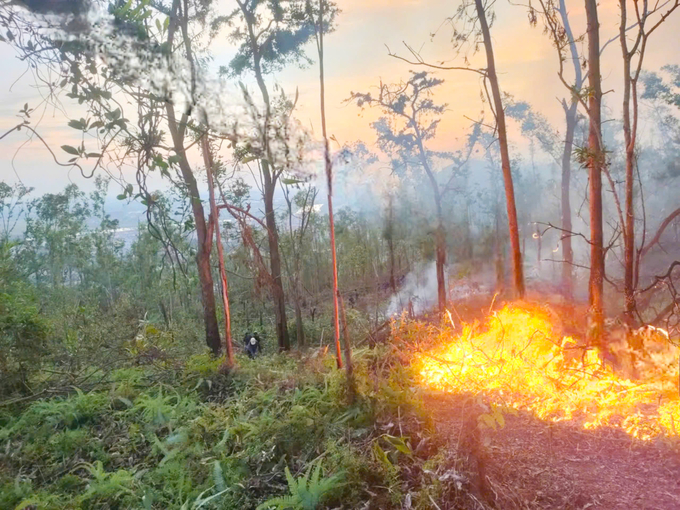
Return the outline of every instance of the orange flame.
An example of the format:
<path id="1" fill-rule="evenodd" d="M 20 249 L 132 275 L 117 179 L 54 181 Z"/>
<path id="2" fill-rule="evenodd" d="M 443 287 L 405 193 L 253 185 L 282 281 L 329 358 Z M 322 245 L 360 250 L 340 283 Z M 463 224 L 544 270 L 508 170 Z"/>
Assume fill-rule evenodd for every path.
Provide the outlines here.
<path id="1" fill-rule="evenodd" d="M 648 355 L 645 364 L 636 366 L 640 378 L 635 380 L 618 373 L 608 365 L 603 367 L 596 350 L 583 350 L 570 336 L 561 337 L 549 313 L 542 309 L 516 305 L 506 307 L 489 317 L 484 332 L 476 334 L 474 326 L 464 325 L 462 335 L 453 335 L 450 331 L 440 334 L 440 348 L 416 354 L 414 365 L 424 385 L 433 389 L 451 392 L 467 392 L 486 395 L 498 404 L 529 411 L 542 420 L 553 421 L 573 420 L 585 428 L 618 427 L 635 438 L 646 440 L 661 436 L 677 436 L 680 425 L 680 403 L 677 386 L 678 376 L 677 350 L 669 344 Z"/>

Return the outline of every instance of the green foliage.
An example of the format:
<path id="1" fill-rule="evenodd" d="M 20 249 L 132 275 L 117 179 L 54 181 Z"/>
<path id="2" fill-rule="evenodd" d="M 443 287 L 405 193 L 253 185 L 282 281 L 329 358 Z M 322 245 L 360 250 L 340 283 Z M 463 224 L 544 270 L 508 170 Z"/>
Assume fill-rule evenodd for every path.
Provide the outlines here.
<path id="1" fill-rule="evenodd" d="M 280 510 L 316 510 L 322 502 L 323 498 L 331 492 L 339 487 L 343 478 L 343 474 L 337 474 L 327 477 L 321 478 L 321 472 L 322 468 L 320 460 L 315 463 L 311 463 L 307 469 L 306 473 L 297 478 L 293 477 L 288 467 L 284 468 L 290 494 L 286 496 L 274 498 L 268 500 L 257 507 L 258 510 L 264 510 L 273 508 Z"/>
<path id="2" fill-rule="evenodd" d="M 378 351 L 359 351 L 356 358 L 357 402 L 347 407 L 345 374 L 335 369 L 332 357 L 295 359 L 284 355 L 264 356 L 256 361 L 241 359 L 237 368 L 227 376 L 219 374 L 219 364 L 207 356 L 194 356 L 182 365 L 131 367 L 110 372 L 106 383 L 89 392 L 75 391 L 71 395 L 36 401 L 15 409 L 0 420 L 0 485 L 3 489 L 0 507 L 13 508 L 24 501 L 49 509 L 78 508 L 133 508 L 170 509 L 283 507 L 294 508 L 321 508 L 343 504 L 356 507 L 378 490 L 382 508 L 388 508 L 402 484 L 400 464 L 418 462 L 411 446 L 415 436 L 399 437 L 384 431 L 381 424 L 399 419 L 406 429 L 419 421 L 408 371 L 398 370 L 399 363 L 389 348 Z M 395 468 L 390 469 L 374 457 L 371 444 L 378 444 Z M 200 379 L 213 384 L 196 386 Z M 295 479 L 290 472 L 303 473 Z M 375 487 L 389 487 L 385 493 Z"/>

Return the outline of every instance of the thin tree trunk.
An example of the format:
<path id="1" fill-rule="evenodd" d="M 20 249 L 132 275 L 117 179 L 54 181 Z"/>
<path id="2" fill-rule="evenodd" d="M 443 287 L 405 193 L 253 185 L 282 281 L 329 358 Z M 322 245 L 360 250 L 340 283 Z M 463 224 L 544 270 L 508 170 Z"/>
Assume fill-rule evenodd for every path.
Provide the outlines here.
<path id="1" fill-rule="evenodd" d="M 588 150 L 589 186 L 591 265 L 589 284 L 589 302 L 591 310 L 591 327 L 589 333 L 589 341 L 596 346 L 600 344 L 604 326 L 604 290 L 603 286 L 605 267 L 603 248 L 602 184 L 602 169 L 604 162 L 604 156 L 601 144 L 601 103 L 602 99 L 600 59 L 599 25 L 597 9 L 597 0 L 585 0 L 587 23 L 588 51 L 588 76 L 590 93 L 588 103 L 589 125 Z"/>
<path id="2" fill-rule="evenodd" d="M 343 344 L 346 372 L 348 384 L 349 403 L 353 405 L 356 395 L 356 388 L 354 383 L 353 368 L 351 345 L 350 341 L 346 315 L 345 312 L 344 301 L 339 294 L 338 297 L 341 312 L 343 333 Z"/>
<path id="3" fill-rule="evenodd" d="M 232 340 L 230 310 L 228 292 L 228 285 L 223 248 L 221 241 L 219 226 L 219 211 L 216 204 L 214 189 L 214 165 L 207 135 L 204 135 L 201 141 L 203 156 L 205 164 L 208 184 L 211 215 L 213 221 L 215 237 L 215 241 L 217 248 L 218 260 L 221 282 L 221 293 L 224 309 L 225 331 L 225 346 L 226 358 L 225 363 L 227 369 L 231 369 L 234 365 L 234 356 Z"/>
<path id="4" fill-rule="evenodd" d="M 325 109 L 325 91 L 323 37 L 324 28 L 323 23 L 323 14 L 324 0 L 319 0 L 319 24 L 317 28 L 318 32 L 319 77 L 320 81 L 320 102 L 322 133 L 324 141 L 324 159 L 327 182 L 330 237 L 332 260 L 333 282 L 333 295 L 334 313 L 333 317 L 334 331 L 334 336 L 336 351 L 336 362 L 338 368 L 342 368 L 343 364 L 341 355 L 340 338 L 339 311 L 338 298 L 339 294 L 338 283 L 338 274 L 333 209 L 332 200 L 332 166 L 329 143 L 327 133 Z M 347 366 L 348 374 L 352 366 Z"/>
<path id="5" fill-rule="evenodd" d="M 186 124 L 186 115 L 183 115 L 181 124 L 177 124 L 174 107 L 171 103 L 167 101 L 166 106 L 169 130 L 173 141 L 173 145 L 179 159 L 180 172 L 189 192 L 189 197 L 196 227 L 197 239 L 197 250 L 196 259 L 201 290 L 201 294 L 207 345 L 215 356 L 219 355 L 221 348 L 221 342 L 217 318 L 213 279 L 210 264 L 210 256 L 212 245 L 212 223 L 206 221 L 202 203 L 196 180 L 186 156 L 184 149 L 184 131 Z"/>
<path id="6" fill-rule="evenodd" d="M 390 193 L 388 197 L 388 212 L 387 227 L 386 229 L 389 254 L 389 269 L 390 273 L 389 277 L 389 281 L 392 292 L 396 293 L 395 265 L 394 242 L 394 220 L 393 195 Z"/>
<path id="7" fill-rule="evenodd" d="M 570 199 L 571 158 L 573 149 L 574 134 L 576 126 L 577 103 L 573 101 L 569 108 L 565 110 L 566 116 L 566 136 L 563 150 L 562 159 L 561 198 L 561 215 L 562 227 L 564 231 L 562 238 L 562 250 L 564 263 L 562 265 L 562 281 L 564 296 L 570 300 L 573 296 L 573 252 L 571 232 L 573 227 L 572 222 Z"/>
<path id="8" fill-rule="evenodd" d="M 633 136 L 631 125 L 631 60 L 632 56 L 628 51 L 626 36 L 627 23 L 626 0 L 619 0 L 621 14 L 619 35 L 623 60 L 623 78 L 624 82 L 623 99 L 623 127 L 626 158 L 625 183 L 625 222 L 623 235 L 624 245 L 624 315 L 629 325 L 634 322 L 635 301 L 634 290 L 634 270 L 635 258 L 634 254 L 635 244 L 633 197 L 635 154 L 635 140 Z"/>
<path id="9" fill-rule="evenodd" d="M 264 194 L 265 216 L 268 233 L 268 240 L 270 255 L 270 268 L 273 281 L 272 287 L 272 294 L 275 310 L 276 328 L 279 351 L 286 351 L 290 349 L 290 342 L 288 333 L 285 302 L 285 298 L 281 273 L 281 263 L 278 234 L 273 203 L 273 197 L 275 186 L 272 181 L 268 166 L 268 162 L 262 159 L 262 163 L 265 185 Z"/>
<path id="10" fill-rule="evenodd" d="M 413 126 L 416 136 L 416 140 L 422 165 L 430 182 L 436 207 L 437 225 L 435 233 L 436 259 L 436 268 L 438 295 L 438 309 L 440 314 L 445 312 L 446 308 L 446 286 L 445 275 L 446 253 L 446 232 L 444 224 L 442 205 L 442 199 L 438 183 L 429 163 L 426 150 L 425 149 L 419 127 L 415 121 L 416 114 L 414 110 L 411 122 Z"/>
<path id="11" fill-rule="evenodd" d="M 260 160 L 263 177 L 263 195 L 270 256 L 270 267 L 272 279 L 272 298 L 274 302 L 278 346 L 280 351 L 290 350 L 290 342 L 288 334 L 284 291 L 281 274 L 281 260 L 279 248 L 279 241 L 273 201 L 277 178 L 274 168 L 269 167 L 272 160 L 269 141 L 269 125 L 271 118 L 271 103 L 267 87 L 263 77 L 261 65 L 261 56 L 253 26 L 254 21 L 247 9 L 245 3 L 239 1 L 238 4 L 246 21 L 253 61 L 253 68 L 257 84 L 260 90 L 265 107 L 265 115 L 262 136 L 262 141 L 267 157 Z"/>
<path id="12" fill-rule="evenodd" d="M 487 75 L 491 87 L 497 125 L 505 190 L 510 240 L 512 253 L 513 279 L 515 293 L 518 298 L 523 298 L 525 293 L 523 269 L 514 188 L 510 162 L 504 110 L 495 66 L 495 62 L 490 32 L 482 0 L 474 0 L 483 37 L 487 60 Z"/>
<path id="13" fill-rule="evenodd" d="M 572 231 L 572 218 L 570 200 L 571 161 L 573 149 L 574 135 L 577 123 L 578 101 L 572 97 L 568 108 L 563 101 L 566 120 L 566 134 L 562 157 L 561 202 L 561 213 L 562 227 L 566 234 L 562 239 L 562 251 L 564 263 L 562 265 L 562 281 L 564 296 L 568 299 L 573 298 L 573 254 L 572 239 L 568 232 Z M 568 40 L 574 71 L 574 90 L 581 90 L 583 80 L 579 55 L 570 25 L 568 14 L 566 7 L 565 0 L 559 0 L 559 11 L 566 36 Z"/>
<path id="14" fill-rule="evenodd" d="M 295 303 L 296 332 L 298 347 L 305 347 L 305 336 L 303 319 L 299 296 L 296 296 Z"/>

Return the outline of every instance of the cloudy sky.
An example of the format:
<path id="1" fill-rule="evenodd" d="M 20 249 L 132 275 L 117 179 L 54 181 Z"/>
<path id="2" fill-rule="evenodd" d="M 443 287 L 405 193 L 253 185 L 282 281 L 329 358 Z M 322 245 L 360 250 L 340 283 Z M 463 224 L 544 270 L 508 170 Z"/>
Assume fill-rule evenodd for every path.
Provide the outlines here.
<path id="1" fill-rule="evenodd" d="M 445 61 L 450 65 L 462 65 L 461 58 L 455 60 L 449 41 L 450 30 L 441 23 L 454 12 L 459 2 L 447 0 L 337 0 L 341 11 L 337 30 L 326 38 L 327 97 L 329 130 L 341 143 L 365 140 L 370 147 L 375 139 L 369 124 L 377 115 L 343 103 L 352 91 L 371 91 L 380 81 L 393 82 L 406 77 L 411 66 L 388 56 L 387 47 L 405 55 L 403 41 L 420 50 L 427 60 Z M 492 29 L 501 87 L 517 99 L 530 102 L 557 127 L 561 126 L 562 112 L 559 101 L 566 93 L 556 76 L 557 66 L 556 54 L 540 24 L 535 29 L 529 25 L 526 8 L 521 1 L 497 0 L 494 6 L 497 18 Z M 14 134 L 0 142 L 0 180 L 15 182 L 19 179 L 39 192 L 57 191 L 70 180 L 86 187 L 87 183 L 79 176 L 54 164 L 46 150 L 39 143 L 27 141 L 23 134 Z M 483 106 L 480 100 L 480 84 L 477 74 L 442 70 L 437 74 L 447 82 L 439 88 L 435 99 L 449 105 L 432 148 L 449 149 L 459 147 L 473 119 L 479 118 Z M 24 64 L 18 61 L 10 48 L 2 44 L 0 50 L 1 69 L 0 78 L 0 128 L 7 129 L 16 123 L 16 112 L 24 103 L 37 104 L 39 95 Z M 297 117 L 318 135 L 319 129 L 317 68 L 287 69 L 275 78 L 291 94 L 298 87 L 300 96 Z M 655 71 L 665 64 L 680 64 L 680 54 L 677 35 L 680 30 L 680 11 L 653 35 L 648 50 L 645 68 Z M 603 53 L 603 77 L 610 117 L 619 116 L 621 83 L 620 48 L 616 40 Z M 46 110 L 40 122 L 40 131 L 54 147 L 74 141 L 74 130 L 65 127 L 67 120 L 61 112 Z M 618 1 L 602 0 L 600 4 L 602 42 L 617 36 L 619 19 Z M 574 33 L 577 37 L 585 32 L 583 1 L 567 0 Z M 214 47 L 216 65 L 227 64 L 230 52 L 227 42 L 218 41 Z M 481 55 L 471 57 L 472 64 L 484 65 Z M 434 39 L 429 35 L 438 31 Z"/>

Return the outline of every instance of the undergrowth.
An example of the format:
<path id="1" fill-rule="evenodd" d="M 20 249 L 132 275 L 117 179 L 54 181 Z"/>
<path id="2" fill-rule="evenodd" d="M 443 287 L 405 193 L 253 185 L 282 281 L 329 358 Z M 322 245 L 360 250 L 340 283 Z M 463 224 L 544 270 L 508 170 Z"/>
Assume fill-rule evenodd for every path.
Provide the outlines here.
<path id="1" fill-rule="evenodd" d="M 422 467 L 437 449 L 428 440 L 430 426 L 409 369 L 389 346 L 356 352 L 356 400 L 349 405 L 344 373 L 335 369 L 332 357 L 267 355 L 256 360 L 240 359 L 236 370 L 225 376 L 219 370 L 221 362 L 206 355 L 195 355 L 182 364 L 175 362 L 125 368 L 111 372 L 105 383 L 88 392 L 74 388 L 70 394 L 0 409 L 0 509 L 133 509 L 400 508 L 405 496 L 419 504 L 418 491 L 433 492 Z"/>

